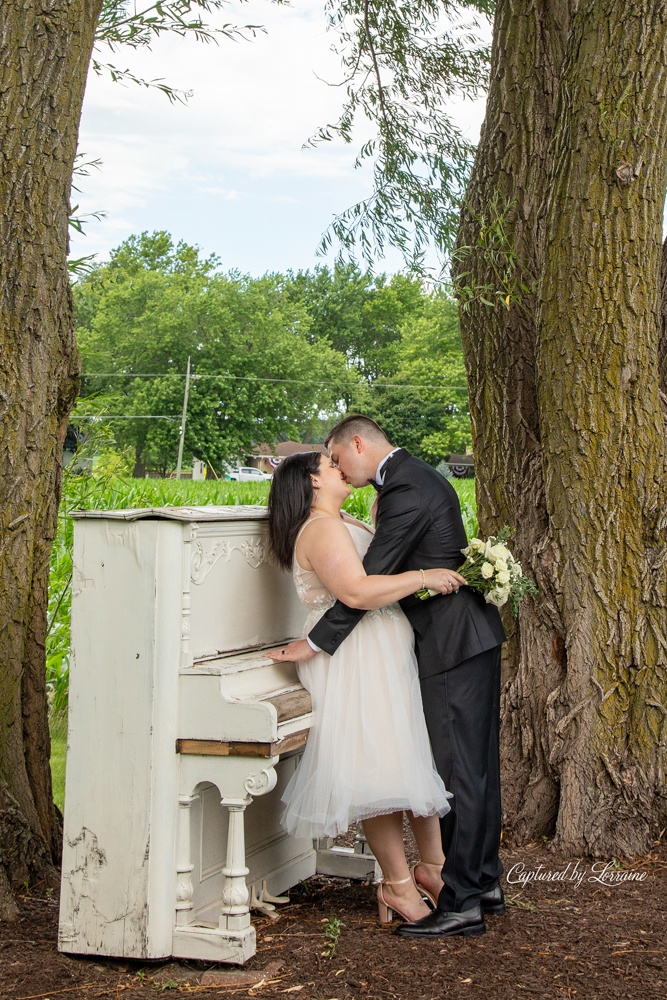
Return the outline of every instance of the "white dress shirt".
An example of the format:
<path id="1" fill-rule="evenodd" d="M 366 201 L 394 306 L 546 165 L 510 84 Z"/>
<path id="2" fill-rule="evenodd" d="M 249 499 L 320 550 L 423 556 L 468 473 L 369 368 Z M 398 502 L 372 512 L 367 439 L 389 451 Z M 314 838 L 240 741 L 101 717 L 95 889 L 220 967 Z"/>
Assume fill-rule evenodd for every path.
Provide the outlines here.
<path id="1" fill-rule="evenodd" d="M 400 448 L 394 448 L 379 462 L 375 475 L 375 481 L 378 486 L 384 486 L 384 470 L 387 462 Z M 313 651 L 320 652 L 321 648 L 316 645 L 307 635 L 306 640 Z"/>
<path id="2" fill-rule="evenodd" d="M 400 450 L 399 448 L 395 448 L 382 459 L 378 465 L 375 476 L 375 481 L 379 487 L 384 485 L 384 469 L 387 462 L 396 452 Z"/>

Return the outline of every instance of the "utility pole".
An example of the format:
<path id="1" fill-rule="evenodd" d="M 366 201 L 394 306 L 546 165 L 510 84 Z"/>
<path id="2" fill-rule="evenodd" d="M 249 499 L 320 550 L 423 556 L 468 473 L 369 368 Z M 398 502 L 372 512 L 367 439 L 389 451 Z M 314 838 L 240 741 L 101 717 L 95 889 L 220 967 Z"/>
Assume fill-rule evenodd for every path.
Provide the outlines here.
<path id="1" fill-rule="evenodd" d="M 180 480 L 182 462 L 184 439 L 187 411 L 189 389 L 190 369 L 190 356 L 188 356 L 186 378 L 184 398 L 180 435 L 176 475 L 176 479 Z"/>

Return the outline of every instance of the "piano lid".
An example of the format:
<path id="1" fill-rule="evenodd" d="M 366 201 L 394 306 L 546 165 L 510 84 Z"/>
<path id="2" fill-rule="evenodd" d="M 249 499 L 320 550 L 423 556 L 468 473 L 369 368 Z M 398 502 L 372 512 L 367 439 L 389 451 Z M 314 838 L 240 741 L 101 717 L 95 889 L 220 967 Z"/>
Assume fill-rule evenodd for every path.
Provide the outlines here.
<path id="1" fill-rule="evenodd" d="M 263 505 L 207 505 L 201 506 L 130 508 L 109 510 L 101 509 L 73 510 L 68 515 L 76 519 L 91 518 L 133 521 L 141 519 L 163 519 L 189 522 L 242 521 L 264 519 L 268 517 L 267 507 Z"/>

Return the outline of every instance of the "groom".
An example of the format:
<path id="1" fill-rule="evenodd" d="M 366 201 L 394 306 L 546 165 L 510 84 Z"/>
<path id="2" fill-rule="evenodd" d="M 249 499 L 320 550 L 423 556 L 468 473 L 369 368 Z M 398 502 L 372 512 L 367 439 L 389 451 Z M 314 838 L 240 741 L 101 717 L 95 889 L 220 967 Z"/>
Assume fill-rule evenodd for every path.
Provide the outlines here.
<path id="1" fill-rule="evenodd" d="M 500 652 L 505 635 L 498 610 L 466 586 L 455 571 L 465 558 L 460 553 L 467 543 L 457 495 L 450 483 L 429 465 L 390 444 L 381 428 L 369 417 L 348 414 L 325 439 L 331 458 L 352 487 L 361 487 L 371 482 L 378 492 L 376 533 L 363 561 L 368 574 L 389 574 L 444 566 L 451 569 L 450 592 L 424 600 L 411 596 L 399 602 L 414 629 L 424 710 L 436 767 L 452 797 L 451 811 L 440 820 L 445 862 L 437 908 L 419 921 L 401 924 L 397 932 L 402 936 L 427 938 L 485 933 L 484 913 L 505 913 L 505 904 L 499 879 L 503 869 L 498 854 L 501 821 L 499 753 Z M 277 659 L 306 660 L 321 649 L 332 655 L 365 613 L 337 602 L 317 623 L 306 639 L 291 643 Z"/>

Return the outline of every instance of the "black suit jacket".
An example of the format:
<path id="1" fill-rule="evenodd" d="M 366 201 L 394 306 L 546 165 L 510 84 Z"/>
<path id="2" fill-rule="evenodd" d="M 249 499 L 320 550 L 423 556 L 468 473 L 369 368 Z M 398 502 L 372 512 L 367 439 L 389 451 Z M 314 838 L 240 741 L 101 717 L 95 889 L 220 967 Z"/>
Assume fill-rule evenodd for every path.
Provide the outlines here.
<path id="1" fill-rule="evenodd" d="M 461 551 L 467 544 L 458 497 L 450 483 L 429 465 L 401 449 L 386 462 L 384 481 L 378 500 L 376 533 L 363 561 L 367 574 L 392 574 L 410 570 L 442 567 L 457 569 L 465 561 Z M 427 677 L 448 669 L 467 659 L 501 644 L 506 638 L 497 607 L 485 603 L 482 596 L 463 586 L 455 593 L 436 596 L 423 601 L 411 595 L 400 602 L 416 634 L 416 647 L 420 676 Z M 366 612 L 348 607 L 338 600 L 308 633 L 313 642 L 332 655 Z"/>

